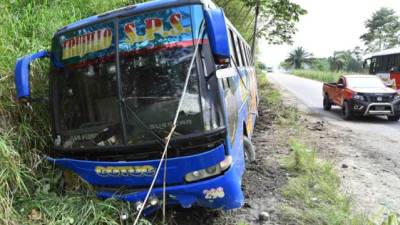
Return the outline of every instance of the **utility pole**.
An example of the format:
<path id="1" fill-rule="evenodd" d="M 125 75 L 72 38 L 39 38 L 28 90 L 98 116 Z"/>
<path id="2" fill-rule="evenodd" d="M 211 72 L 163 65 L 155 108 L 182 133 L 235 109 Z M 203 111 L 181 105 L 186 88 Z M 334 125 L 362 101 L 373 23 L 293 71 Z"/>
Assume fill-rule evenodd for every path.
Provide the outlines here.
<path id="1" fill-rule="evenodd" d="M 255 20 L 253 33 L 252 48 L 252 52 L 253 58 L 255 58 L 255 54 L 256 50 L 255 51 L 256 45 L 256 39 L 258 38 L 256 38 L 258 27 L 258 20 L 260 8 L 260 0 L 257 0 L 255 11 Z"/>

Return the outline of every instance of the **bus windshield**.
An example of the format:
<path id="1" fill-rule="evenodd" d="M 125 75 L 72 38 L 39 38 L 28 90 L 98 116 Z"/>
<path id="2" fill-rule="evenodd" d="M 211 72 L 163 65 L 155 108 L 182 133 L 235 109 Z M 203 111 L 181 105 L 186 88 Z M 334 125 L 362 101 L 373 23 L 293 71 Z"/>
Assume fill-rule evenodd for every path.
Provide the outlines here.
<path id="1" fill-rule="evenodd" d="M 53 90 L 55 108 L 56 128 L 61 137 L 63 148 L 86 147 L 144 143 L 153 141 L 167 135 L 171 127 L 182 93 L 187 73 L 190 72 L 189 84 L 180 113 L 175 136 L 179 136 L 202 132 L 211 128 L 205 125 L 205 117 L 211 113 L 204 113 L 205 109 L 210 109 L 209 100 L 200 96 L 200 72 L 195 63 L 192 69 L 188 71 L 190 63 L 194 54 L 195 45 L 201 34 L 202 11 L 200 6 L 193 5 L 164 9 L 160 11 L 131 16 L 111 22 L 100 23 L 55 37 L 53 43 L 53 51 L 63 67 L 62 69 L 53 68 L 55 81 Z"/>

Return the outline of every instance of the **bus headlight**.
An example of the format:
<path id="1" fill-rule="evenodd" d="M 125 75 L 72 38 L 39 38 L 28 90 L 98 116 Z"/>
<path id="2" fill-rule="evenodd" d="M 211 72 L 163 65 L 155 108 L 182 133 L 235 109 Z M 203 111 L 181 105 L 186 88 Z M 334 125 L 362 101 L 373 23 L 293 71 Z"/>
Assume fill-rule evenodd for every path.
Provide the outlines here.
<path id="1" fill-rule="evenodd" d="M 188 182 L 192 182 L 204 179 L 211 177 L 216 176 L 223 173 L 225 171 L 231 166 L 232 162 L 232 157 L 230 156 L 226 156 L 226 158 L 218 164 L 207 168 L 191 172 L 185 175 L 185 181 Z"/>

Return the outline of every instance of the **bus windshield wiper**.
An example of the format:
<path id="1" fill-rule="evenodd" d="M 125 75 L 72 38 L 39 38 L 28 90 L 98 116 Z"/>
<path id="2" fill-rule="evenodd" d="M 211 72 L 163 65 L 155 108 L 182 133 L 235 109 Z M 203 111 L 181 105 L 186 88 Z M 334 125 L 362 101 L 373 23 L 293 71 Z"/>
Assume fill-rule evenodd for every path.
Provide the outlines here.
<path id="1" fill-rule="evenodd" d="M 126 104 L 126 100 L 128 100 L 124 98 L 123 100 L 122 98 L 122 102 L 123 104 L 125 109 L 129 110 L 129 111 L 133 116 L 133 117 L 140 125 L 141 126 L 147 131 L 148 131 L 148 133 L 152 134 L 160 145 L 162 147 L 166 146 L 165 145 L 165 142 L 163 138 L 153 130 L 148 127 L 132 108 L 127 105 L 129 104 Z M 171 144 L 169 145 L 172 147 L 173 147 Z"/>

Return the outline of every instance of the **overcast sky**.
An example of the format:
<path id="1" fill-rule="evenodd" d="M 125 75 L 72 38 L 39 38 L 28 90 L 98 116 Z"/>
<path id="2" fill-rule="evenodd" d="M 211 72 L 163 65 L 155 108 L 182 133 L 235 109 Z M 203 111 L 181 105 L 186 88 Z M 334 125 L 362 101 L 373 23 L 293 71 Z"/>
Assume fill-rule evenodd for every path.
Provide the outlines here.
<path id="1" fill-rule="evenodd" d="M 366 20 L 372 16 L 372 13 L 382 7 L 388 7 L 394 9 L 400 16 L 400 0 L 292 0 L 299 4 L 308 11 L 307 15 L 301 17 L 300 21 L 297 26 L 298 30 L 294 38 L 294 44 L 291 46 L 286 45 L 276 46 L 270 46 L 264 41 L 260 39 L 260 48 L 261 52 L 259 59 L 270 66 L 275 66 L 285 59 L 291 50 L 299 46 L 303 47 L 308 51 L 314 54 L 315 57 L 327 57 L 332 55 L 335 50 L 347 50 L 352 49 L 356 46 L 363 46 L 359 38 L 366 30 L 364 24 Z"/>

